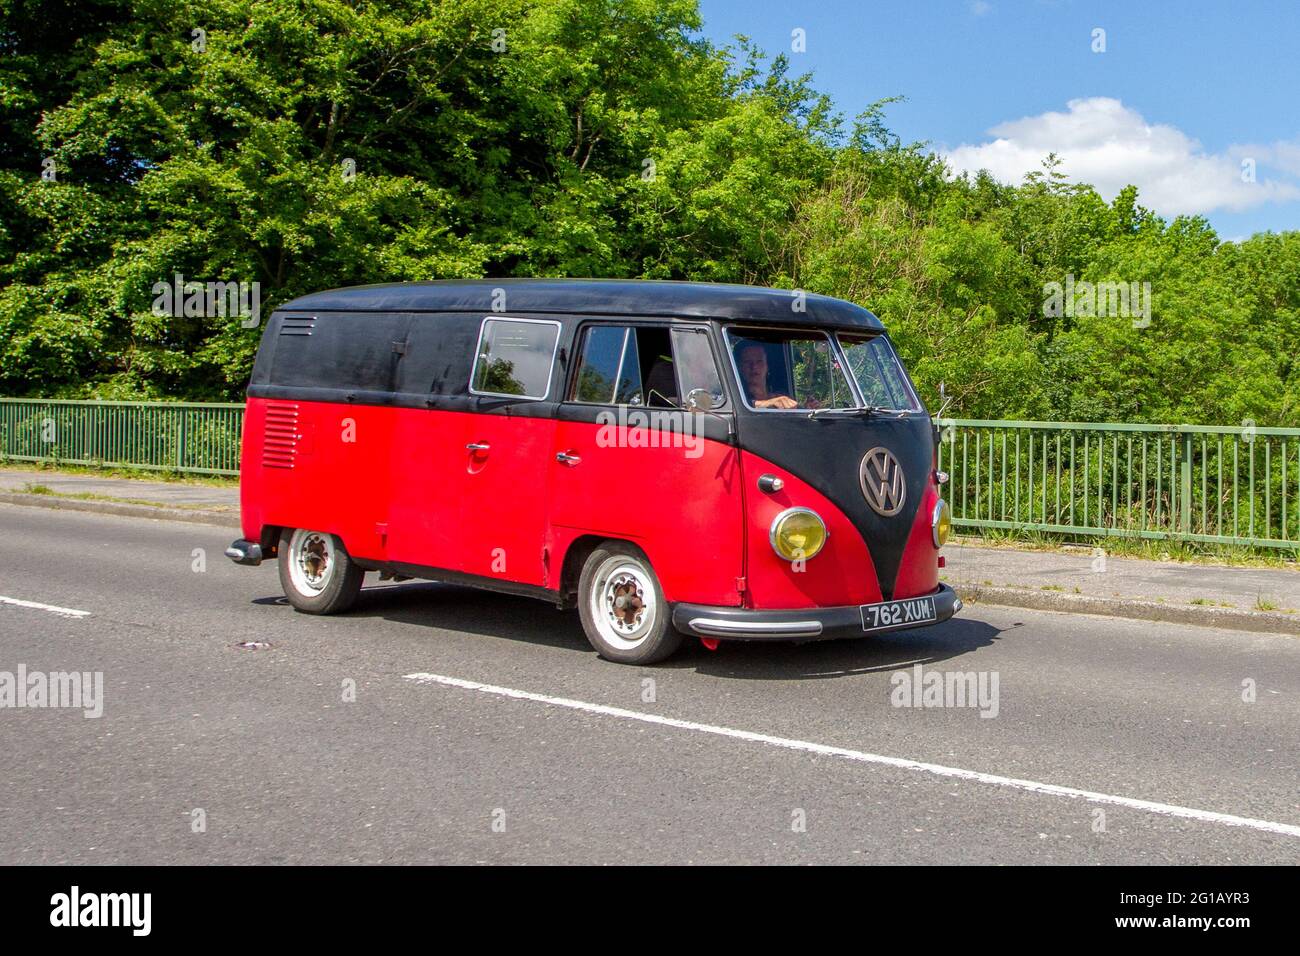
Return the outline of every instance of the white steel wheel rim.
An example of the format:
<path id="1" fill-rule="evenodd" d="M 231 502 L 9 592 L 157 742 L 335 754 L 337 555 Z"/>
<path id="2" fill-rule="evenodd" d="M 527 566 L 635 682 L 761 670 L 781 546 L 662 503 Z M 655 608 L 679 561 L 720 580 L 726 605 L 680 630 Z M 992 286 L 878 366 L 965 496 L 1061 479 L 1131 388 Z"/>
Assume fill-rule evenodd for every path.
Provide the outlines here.
<path id="1" fill-rule="evenodd" d="M 328 586 L 334 574 L 337 561 L 338 549 L 334 537 L 329 534 L 297 529 L 290 539 L 288 559 L 291 583 L 299 593 L 311 597 L 316 596 Z"/>
<path id="2" fill-rule="evenodd" d="M 658 608 L 654 584 L 649 574 L 638 562 L 621 556 L 608 559 L 602 563 L 595 574 L 589 600 L 589 610 L 596 629 L 603 640 L 617 650 L 632 650 L 640 646 L 648 637 L 655 624 Z"/>

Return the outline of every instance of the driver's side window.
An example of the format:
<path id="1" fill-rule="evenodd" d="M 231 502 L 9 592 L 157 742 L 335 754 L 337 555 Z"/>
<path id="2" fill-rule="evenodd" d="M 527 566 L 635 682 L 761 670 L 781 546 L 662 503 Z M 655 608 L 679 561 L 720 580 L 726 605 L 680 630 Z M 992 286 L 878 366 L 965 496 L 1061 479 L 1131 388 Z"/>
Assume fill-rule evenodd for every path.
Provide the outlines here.
<path id="1" fill-rule="evenodd" d="M 806 332 L 769 329 L 729 329 L 727 334 L 736 371 L 748 407 L 761 411 L 816 410 L 854 407 L 855 400 L 837 352 L 828 334 L 818 329 Z"/>

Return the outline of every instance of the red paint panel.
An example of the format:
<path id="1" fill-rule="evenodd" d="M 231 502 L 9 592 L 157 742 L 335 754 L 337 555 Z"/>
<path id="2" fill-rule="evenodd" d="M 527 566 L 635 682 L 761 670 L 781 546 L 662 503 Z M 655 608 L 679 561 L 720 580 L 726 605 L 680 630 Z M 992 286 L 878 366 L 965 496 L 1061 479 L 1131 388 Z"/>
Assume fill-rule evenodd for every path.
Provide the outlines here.
<path id="1" fill-rule="evenodd" d="M 339 534 L 351 553 L 359 557 L 423 565 L 538 585 L 547 583 L 542 554 L 548 518 L 546 484 L 551 461 L 555 421 L 546 419 L 313 402 L 280 403 L 249 399 L 242 463 L 241 500 L 245 536 L 255 540 L 263 524 L 308 528 Z M 266 465 L 264 438 L 269 405 L 297 405 L 296 448 L 280 436 L 273 465 Z M 469 452 L 470 442 L 489 445 L 487 452 Z M 282 426 L 274 434 L 288 435 Z"/>
<path id="2" fill-rule="evenodd" d="M 806 483 L 763 458 L 742 451 L 742 462 L 747 502 L 747 606 L 766 610 L 839 606 L 877 602 L 882 599 L 874 565 L 859 531 L 837 506 Z M 789 507 L 808 507 L 822 517 L 830 534 L 822 551 L 804 563 L 804 571 L 794 571 L 794 565 L 776 555 L 768 539 L 773 518 Z M 757 479 L 764 474 L 774 475 L 785 483 L 781 491 L 769 494 L 758 490 Z"/>
<path id="3" fill-rule="evenodd" d="M 696 448 L 599 446 L 596 425 L 547 419 L 296 401 L 299 442 L 290 467 L 267 467 L 262 463 L 268 400 L 249 399 L 241 476 L 242 523 L 245 537 L 256 541 L 263 525 L 306 527 L 338 534 L 357 557 L 412 563 L 556 588 L 566 548 L 585 533 L 630 540 L 643 548 L 659 575 L 667 600 L 733 606 L 741 603 L 735 580 L 742 575 L 741 496 L 735 449 L 702 439 Z M 571 467 L 556 462 L 555 453 L 567 449 L 577 452 L 583 463 Z M 353 442 L 343 442 L 344 421 L 354 422 Z M 467 450 L 470 443 L 489 445 L 487 452 Z"/>
<path id="4" fill-rule="evenodd" d="M 902 556 L 894 590 L 894 598 L 901 599 L 932 593 L 938 586 L 939 550 L 934 546 L 931 520 L 934 508 L 939 498 L 936 486 L 931 482 L 926 485 L 921 505 L 916 514 L 912 528 Z"/>
<path id="5" fill-rule="evenodd" d="M 244 536 L 256 541 L 264 525 L 307 528 L 338 534 L 354 556 L 383 560 L 385 556 L 384 541 L 374 526 L 387 520 L 391 490 L 389 461 L 393 448 L 394 411 L 390 409 L 334 403 L 249 399 L 241 464 L 241 502 Z M 272 457 L 266 432 L 268 416 L 286 422 L 290 406 L 297 406 L 295 427 L 276 426 L 276 453 Z"/>
<path id="6" fill-rule="evenodd" d="M 464 421 L 450 478 L 458 507 L 456 530 L 460 560 L 458 571 L 540 586 L 552 586 L 542 554 L 548 526 L 548 483 L 555 464 L 553 446 L 557 422 L 552 419 L 501 415 L 471 414 L 460 416 Z M 470 451 L 468 444 L 488 447 Z"/>
<path id="7" fill-rule="evenodd" d="M 581 463 L 569 466 L 552 460 L 552 564 L 558 574 L 566 550 L 575 539 L 587 534 L 631 540 L 644 550 L 656 572 L 668 601 L 725 606 L 740 605 L 735 579 L 743 574 L 742 523 L 742 495 L 736 449 L 693 435 L 689 446 L 670 447 L 675 436 L 653 429 L 603 427 L 594 423 L 558 422 L 555 451 L 578 455 Z"/>
<path id="8" fill-rule="evenodd" d="M 261 464 L 265 415 L 265 401 L 251 398 L 247 400 L 242 425 L 240 471 L 240 516 L 242 533 L 245 539 L 256 542 L 260 540 L 260 532 L 265 522 L 263 518 L 265 492 L 261 472 Z"/>
<path id="9" fill-rule="evenodd" d="M 460 570 L 459 502 L 463 492 L 461 476 L 465 460 L 465 427 L 468 414 L 415 409 L 393 409 L 386 412 L 394 417 L 393 446 L 387 459 L 376 460 L 373 467 L 387 469 L 392 475 L 387 513 L 388 533 L 386 558 L 391 561 Z"/>

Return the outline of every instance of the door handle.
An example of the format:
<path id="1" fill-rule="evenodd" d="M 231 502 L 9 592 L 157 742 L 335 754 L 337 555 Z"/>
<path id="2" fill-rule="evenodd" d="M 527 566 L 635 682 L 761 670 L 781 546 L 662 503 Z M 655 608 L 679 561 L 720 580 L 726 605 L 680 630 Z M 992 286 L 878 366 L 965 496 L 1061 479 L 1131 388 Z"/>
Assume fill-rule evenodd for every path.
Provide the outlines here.
<path id="1" fill-rule="evenodd" d="M 472 453 L 487 453 L 490 449 L 490 444 L 484 442 L 468 443 L 465 448 Z"/>
<path id="2" fill-rule="evenodd" d="M 571 467 L 581 463 L 581 456 L 568 452 L 561 452 L 556 454 L 556 461 Z"/>

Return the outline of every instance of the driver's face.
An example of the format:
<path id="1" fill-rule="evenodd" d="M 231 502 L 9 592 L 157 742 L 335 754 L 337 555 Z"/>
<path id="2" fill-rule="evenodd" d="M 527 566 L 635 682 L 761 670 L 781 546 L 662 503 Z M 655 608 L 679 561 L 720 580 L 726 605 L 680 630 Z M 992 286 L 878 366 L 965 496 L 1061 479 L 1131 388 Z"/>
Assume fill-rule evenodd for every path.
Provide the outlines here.
<path id="1" fill-rule="evenodd" d="M 739 365 L 741 374 L 747 388 L 752 393 L 761 393 L 765 390 L 768 365 L 765 348 L 758 345 L 750 345 L 743 348 L 739 357 Z"/>

